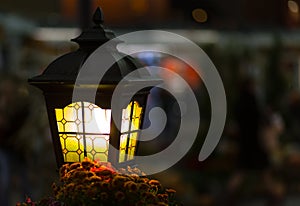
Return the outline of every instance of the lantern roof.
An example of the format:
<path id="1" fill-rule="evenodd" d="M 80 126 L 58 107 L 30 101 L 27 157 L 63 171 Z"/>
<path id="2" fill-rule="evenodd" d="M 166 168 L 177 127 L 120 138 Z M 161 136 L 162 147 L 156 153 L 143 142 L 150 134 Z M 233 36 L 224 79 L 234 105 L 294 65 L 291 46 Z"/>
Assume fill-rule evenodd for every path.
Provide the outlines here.
<path id="1" fill-rule="evenodd" d="M 78 37 L 71 40 L 79 44 L 79 49 L 61 56 L 52 62 L 44 71 L 41 75 L 29 79 L 30 84 L 35 85 L 45 91 L 50 85 L 74 85 L 78 75 L 84 63 L 87 59 L 98 47 L 111 40 L 113 47 L 109 46 L 104 48 L 103 56 L 104 54 L 106 58 L 120 59 L 112 65 L 112 66 L 105 74 L 101 80 L 100 84 L 117 85 L 120 80 L 124 79 L 125 76 L 143 66 L 137 59 L 119 52 L 116 47 L 121 41 L 115 37 L 114 33 L 103 26 L 103 14 L 100 8 L 98 7 L 93 17 L 94 26 L 93 27 L 83 31 Z M 153 81 L 159 83 L 161 83 L 159 79 L 152 76 L 144 70 L 139 71 L 130 76 L 130 80 L 137 82 Z M 95 82 L 99 83 L 99 79 L 92 73 L 86 73 L 82 82 L 88 84 L 95 84 Z M 99 69 L 101 69 L 101 65 L 99 65 Z"/>

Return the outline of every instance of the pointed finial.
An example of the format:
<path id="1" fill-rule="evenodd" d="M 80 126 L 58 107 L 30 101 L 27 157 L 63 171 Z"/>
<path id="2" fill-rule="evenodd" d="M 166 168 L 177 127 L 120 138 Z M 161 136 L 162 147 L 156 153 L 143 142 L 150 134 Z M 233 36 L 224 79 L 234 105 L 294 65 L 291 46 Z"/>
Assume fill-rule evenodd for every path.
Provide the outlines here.
<path id="1" fill-rule="evenodd" d="M 102 24 L 103 22 L 103 13 L 100 7 L 97 7 L 97 8 L 93 16 L 93 22 L 97 25 Z"/>

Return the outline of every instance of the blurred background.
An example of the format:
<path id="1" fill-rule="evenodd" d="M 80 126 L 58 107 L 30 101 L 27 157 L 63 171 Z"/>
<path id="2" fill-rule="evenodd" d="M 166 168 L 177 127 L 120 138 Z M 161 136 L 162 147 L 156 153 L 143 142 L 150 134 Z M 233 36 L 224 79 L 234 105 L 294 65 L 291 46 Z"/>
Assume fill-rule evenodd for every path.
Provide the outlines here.
<path id="1" fill-rule="evenodd" d="M 105 25 L 119 34 L 144 29 L 162 29 L 177 33 L 195 42 L 205 51 L 217 67 L 225 87 L 228 105 L 227 121 L 221 140 L 213 154 L 203 162 L 198 162 L 198 156 L 210 122 L 210 103 L 205 86 L 189 66 L 171 56 L 152 53 L 143 53 L 136 56 L 145 64 L 166 67 L 181 75 L 189 84 L 198 97 L 201 114 L 201 124 L 197 140 L 188 154 L 172 168 L 155 176 L 165 185 L 176 189 L 178 197 L 187 206 L 236 205 L 300 205 L 300 199 L 300 19 L 299 0 L 229 0 L 225 1 L 209 0 L 70 0 L 21 1 L 15 0 L 1 0 L 0 7 L 0 205 L 14 205 L 29 195 L 34 201 L 50 193 L 52 183 L 58 177 L 44 100 L 41 92 L 27 84 L 27 79 L 41 73 L 49 63 L 64 53 L 77 49 L 77 45 L 69 41 L 91 24 L 91 16 L 98 5 L 104 10 Z M 151 98 L 151 105 L 158 105 L 164 108 L 168 117 L 167 126 L 159 137 L 143 146 L 143 153 L 149 154 L 165 148 L 175 137 L 180 123 L 179 118 L 178 105 L 171 95 L 163 91 L 154 91 Z M 149 46 L 170 47 L 170 42 L 162 39 L 160 45 L 148 45 L 146 39 L 138 39 L 130 44 L 134 47 Z M 178 88 L 178 92 L 184 94 L 176 80 L 169 79 L 168 86 Z M 180 52 L 185 53 L 185 45 L 183 44 Z"/>

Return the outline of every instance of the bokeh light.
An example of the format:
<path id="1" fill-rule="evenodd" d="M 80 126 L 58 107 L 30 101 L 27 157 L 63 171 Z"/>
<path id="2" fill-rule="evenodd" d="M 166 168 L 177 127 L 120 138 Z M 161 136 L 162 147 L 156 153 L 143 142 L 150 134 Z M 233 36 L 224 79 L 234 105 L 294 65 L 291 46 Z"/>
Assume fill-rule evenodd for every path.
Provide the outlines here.
<path id="1" fill-rule="evenodd" d="M 203 9 L 199 8 L 195 9 L 192 12 L 193 19 L 197 22 L 202 23 L 206 22 L 208 18 L 207 12 Z"/>
<path id="2" fill-rule="evenodd" d="M 288 7 L 290 11 L 290 12 L 294 13 L 298 13 L 299 11 L 299 7 L 297 2 L 293 0 L 289 0 L 288 3 Z"/>

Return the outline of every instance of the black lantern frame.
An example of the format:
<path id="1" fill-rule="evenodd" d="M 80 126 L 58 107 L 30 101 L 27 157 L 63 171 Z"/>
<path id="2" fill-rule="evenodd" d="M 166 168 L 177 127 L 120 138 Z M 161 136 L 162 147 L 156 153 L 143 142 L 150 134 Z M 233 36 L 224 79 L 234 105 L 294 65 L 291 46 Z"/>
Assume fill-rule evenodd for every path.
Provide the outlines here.
<path id="1" fill-rule="evenodd" d="M 107 48 L 106 55 L 110 58 L 121 57 L 105 74 L 100 83 L 95 84 L 94 81 L 87 81 L 79 86 L 74 84 L 78 74 L 87 58 L 100 46 L 110 40 L 115 41 L 115 46 L 119 43 L 112 31 L 108 30 L 103 27 L 103 15 L 101 9 L 97 8 L 93 20 L 95 25 L 91 28 L 81 33 L 80 36 L 72 40 L 80 45 L 77 51 L 68 53 L 54 60 L 45 70 L 41 75 L 29 79 L 29 83 L 37 87 L 42 90 L 45 98 L 55 154 L 58 167 L 66 163 L 81 161 L 86 157 L 96 160 L 103 161 L 108 161 L 117 167 L 132 164 L 134 164 L 134 156 L 138 150 L 138 140 L 142 126 L 148 96 L 151 88 L 147 87 L 134 94 L 129 105 L 121 105 L 120 110 L 116 112 L 120 121 L 114 121 L 111 115 L 111 103 L 113 92 L 120 81 L 128 74 L 143 66 L 138 61 L 130 56 L 125 56 L 115 48 Z M 133 87 L 137 84 L 153 85 L 160 83 L 159 79 L 153 77 L 148 73 L 137 73 L 133 78 L 135 80 L 127 83 Z M 92 104 L 85 94 L 92 88 L 97 90 L 95 101 Z M 72 101 L 73 91 L 76 86 L 79 93 L 80 99 L 75 102 Z M 96 122 L 98 128 L 87 126 L 91 122 Z M 124 93 L 120 95 L 120 99 L 125 98 L 130 94 Z M 100 121 L 104 114 L 106 115 L 104 123 Z M 89 115 L 90 122 L 86 120 Z M 112 146 L 118 150 L 112 149 Z"/>

